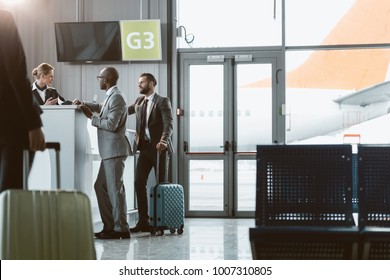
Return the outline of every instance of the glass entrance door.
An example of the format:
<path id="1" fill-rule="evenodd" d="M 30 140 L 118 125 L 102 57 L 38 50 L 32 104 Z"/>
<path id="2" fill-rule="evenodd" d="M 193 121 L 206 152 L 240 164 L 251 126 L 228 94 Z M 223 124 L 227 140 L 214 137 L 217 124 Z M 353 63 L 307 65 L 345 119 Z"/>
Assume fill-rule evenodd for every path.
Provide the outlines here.
<path id="1" fill-rule="evenodd" d="M 181 66 L 180 94 L 181 106 L 179 122 L 180 139 L 179 148 L 179 155 L 184 164 L 179 174 L 179 178 L 186 190 L 186 216 L 203 216 L 252 217 L 255 211 L 256 189 L 256 144 L 271 144 L 277 136 L 275 115 L 277 106 L 275 77 L 277 66 L 277 58 L 276 54 L 245 55 L 245 61 L 241 61 L 242 56 L 238 54 L 221 53 L 217 55 L 197 54 L 181 54 L 180 58 Z"/>

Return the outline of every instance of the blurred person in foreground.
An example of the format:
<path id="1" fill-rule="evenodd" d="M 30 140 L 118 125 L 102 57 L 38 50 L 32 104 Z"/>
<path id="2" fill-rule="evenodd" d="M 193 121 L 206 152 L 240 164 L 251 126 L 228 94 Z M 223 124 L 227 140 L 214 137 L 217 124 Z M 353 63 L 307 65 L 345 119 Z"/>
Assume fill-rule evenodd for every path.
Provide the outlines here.
<path id="1" fill-rule="evenodd" d="M 6 10 L 0 10 L 0 118 L 2 121 L 0 128 L 0 192 L 9 189 L 23 189 L 23 150 L 28 148 L 31 152 L 44 150 L 46 147 L 40 116 L 41 111 L 38 105 L 34 103 L 31 91 L 30 83 L 27 73 L 26 60 L 21 40 L 12 13 Z"/>

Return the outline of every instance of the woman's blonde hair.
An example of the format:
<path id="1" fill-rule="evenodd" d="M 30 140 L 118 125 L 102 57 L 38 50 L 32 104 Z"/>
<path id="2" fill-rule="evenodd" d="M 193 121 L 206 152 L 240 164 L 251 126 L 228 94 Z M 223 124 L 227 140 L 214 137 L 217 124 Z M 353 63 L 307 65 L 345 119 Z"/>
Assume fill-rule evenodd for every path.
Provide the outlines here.
<path id="1" fill-rule="evenodd" d="M 50 73 L 51 70 L 54 70 L 54 67 L 47 63 L 42 63 L 32 70 L 32 75 L 35 79 L 39 79 L 42 75 L 46 75 Z"/>

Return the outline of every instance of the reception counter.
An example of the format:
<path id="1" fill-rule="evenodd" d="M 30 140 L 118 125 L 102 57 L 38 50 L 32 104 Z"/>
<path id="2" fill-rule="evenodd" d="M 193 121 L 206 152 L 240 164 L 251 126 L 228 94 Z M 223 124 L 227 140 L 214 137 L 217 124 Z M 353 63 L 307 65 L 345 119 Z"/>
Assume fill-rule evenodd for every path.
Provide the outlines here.
<path id="1" fill-rule="evenodd" d="M 100 221 L 100 217 L 97 205 L 96 195 L 93 187 L 100 164 L 100 159 L 97 141 L 97 133 L 96 128 L 91 125 L 90 119 L 86 118 L 80 109 L 75 105 L 58 106 L 41 106 L 43 113 L 41 116 L 46 142 L 59 142 L 61 146 L 60 157 L 60 183 L 61 189 L 68 190 L 78 190 L 84 192 L 90 197 L 94 222 Z M 54 151 L 45 150 L 44 152 L 37 152 L 31 170 L 28 183 L 31 190 L 48 190 L 56 188 L 56 172 L 54 166 Z M 134 156 L 129 156 L 125 164 L 124 184 L 125 184 L 127 205 L 129 212 L 135 209 L 134 197 Z M 128 135 L 131 139 L 131 133 L 129 130 Z"/>
<path id="2" fill-rule="evenodd" d="M 41 116 L 46 142 L 59 142 L 61 146 L 60 157 L 60 188 L 66 190 L 79 190 L 87 193 L 92 179 L 92 170 L 91 145 L 87 127 L 87 119 L 76 105 L 68 105 L 64 106 L 42 106 L 43 112 Z M 53 156 L 53 151 L 37 152 L 36 156 L 29 180 L 30 189 L 56 189 L 55 182 L 56 171 L 51 168 L 49 158 Z"/>

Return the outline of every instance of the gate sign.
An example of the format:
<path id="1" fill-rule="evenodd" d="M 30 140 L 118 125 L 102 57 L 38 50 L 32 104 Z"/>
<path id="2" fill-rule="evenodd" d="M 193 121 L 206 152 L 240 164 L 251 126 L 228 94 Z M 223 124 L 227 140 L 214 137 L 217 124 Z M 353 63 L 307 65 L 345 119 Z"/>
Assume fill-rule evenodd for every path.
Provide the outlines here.
<path id="1" fill-rule="evenodd" d="M 161 49 L 161 43 L 160 20 L 120 20 L 121 33 L 122 55 L 122 60 L 162 60 Z"/>

